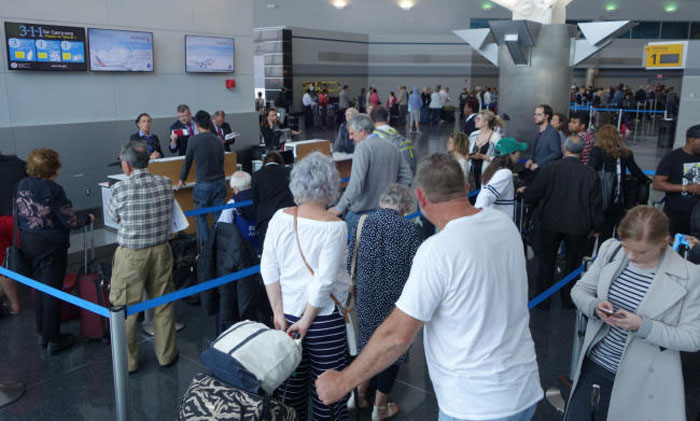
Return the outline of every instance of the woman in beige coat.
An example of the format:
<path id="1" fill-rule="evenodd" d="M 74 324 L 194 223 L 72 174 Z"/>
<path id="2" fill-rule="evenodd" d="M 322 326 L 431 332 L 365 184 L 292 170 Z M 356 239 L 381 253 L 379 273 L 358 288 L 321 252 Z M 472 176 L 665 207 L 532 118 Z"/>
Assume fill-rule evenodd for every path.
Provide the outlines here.
<path id="1" fill-rule="evenodd" d="M 628 212 L 618 228 L 621 243 L 614 239 L 606 241 L 601 247 L 598 257 L 584 276 L 572 289 L 571 296 L 578 309 L 588 317 L 585 339 L 578 359 L 574 385 L 565 417 L 566 421 L 591 420 L 591 392 L 594 384 L 600 385 L 600 402 L 594 420 L 644 420 L 685 421 L 684 391 L 679 351 L 696 351 L 700 349 L 700 267 L 687 262 L 668 246 L 670 240 L 668 219 L 663 212 L 649 206 L 638 206 Z"/>

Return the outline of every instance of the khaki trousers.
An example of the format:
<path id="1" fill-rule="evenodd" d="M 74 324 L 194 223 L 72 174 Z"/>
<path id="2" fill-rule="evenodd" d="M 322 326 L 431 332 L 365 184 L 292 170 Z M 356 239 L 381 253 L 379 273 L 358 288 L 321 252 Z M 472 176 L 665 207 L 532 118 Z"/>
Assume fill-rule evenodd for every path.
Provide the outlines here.
<path id="1" fill-rule="evenodd" d="M 115 306 L 134 305 L 142 300 L 144 288 L 150 298 L 156 298 L 173 291 L 171 280 L 173 261 L 170 245 L 166 242 L 149 248 L 134 250 L 119 246 L 114 253 L 110 298 L 110 302 Z M 176 342 L 176 334 L 173 303 L 169 303 L 155 308 L 153 321 L 155 338 L 155 353 L 160 365 L 166 365 L 172 362 L 178 354 Z M 126 330 L 128 361 L 128 371 L 134 371 L 138 369 L 137 313 L 126 318 Z"/>

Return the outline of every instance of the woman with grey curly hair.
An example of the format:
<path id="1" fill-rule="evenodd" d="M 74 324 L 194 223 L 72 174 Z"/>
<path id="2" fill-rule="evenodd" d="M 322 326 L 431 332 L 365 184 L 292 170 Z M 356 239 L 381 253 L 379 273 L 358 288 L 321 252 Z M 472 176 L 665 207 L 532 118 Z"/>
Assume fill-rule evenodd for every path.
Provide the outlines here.
<path id="1" fill-rule="evenodd" d="M 304 350 L 302 360 L 294 376 L 281 386 L 281 394 L 286 404 L 294 407 L 299 419 L 307 420 L 307 409 L 309 398 L 309 382 L 313 385 L 317 376 L 329 369 L 341 370 L 346 364 L 346 334 L 344 318 L 336 308 L 336 303 L 346 303 L 349 289 L 349 278 L 342 264 L 346 261 L 347 228 L 344 222 L 326 210 L 326 206 L 334 203 L 338 196 L 339 176 L 334 164 L 330 158 L 316 152 L 309 155 L 296 164 L 291 174 L 290 189 L 298 206 L 285 208 L 276 212 L 269 223 L 261 261 L 261 272 L 273 312 L 275 328 L 291 334 L 298 333 L 303 340 Z M 347 407 L 342 404 L 324 405 L 313 392 L 313 420 L 334 420 L 347 419 Z"/>
<path id="2" fill-rule="evenodd" d="M 362 216 L 351 239 L 347 265 L 347 269 L 355 282 L 357 315 L 360 337 L 359 345 L 362 349 L 368 342 L 374 332 L 392 311 L 408 278 L 413 258 L 420 244 L 420 230 L 418 225 L 403 218 L 414 208 L 414 199 L 408 187 L 395 183 L 389 185 L 380 198 L 380 209 L 370 215 Z M 389 400 L 389 395 L 399 370 L 399 366 L 407 360 L 409 354 L 404 354 L 394 364 L 377 375 L 373 380 L 377 387 L 372 414 L 372 420 L 381 420 L 392 417 L 398 413 L 400 407 Z M 359 385 L 360 407 L 369 407 L 366 397 L 369 383 Z M 355 400 L 351 398 L 348 402 L 348 408 L 353 409 Z"/>

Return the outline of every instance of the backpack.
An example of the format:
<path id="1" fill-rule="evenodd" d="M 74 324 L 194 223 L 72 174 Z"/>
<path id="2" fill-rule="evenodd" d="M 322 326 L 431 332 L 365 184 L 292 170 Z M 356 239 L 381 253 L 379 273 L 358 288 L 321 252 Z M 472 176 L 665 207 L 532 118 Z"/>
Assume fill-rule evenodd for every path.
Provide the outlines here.
<path id="1" fill-rule="evenodd" d="M 397 130 L 390 126 L 389 129 L 385 130 L 375 129 L 374 132 L 380 137 L 391 141 L 395 145 L 396 145 L 413 172 L 415 172 L 416 166 L 416 155 L 414 152 L 414 148 L 413 141 L 402 136 Z"/>

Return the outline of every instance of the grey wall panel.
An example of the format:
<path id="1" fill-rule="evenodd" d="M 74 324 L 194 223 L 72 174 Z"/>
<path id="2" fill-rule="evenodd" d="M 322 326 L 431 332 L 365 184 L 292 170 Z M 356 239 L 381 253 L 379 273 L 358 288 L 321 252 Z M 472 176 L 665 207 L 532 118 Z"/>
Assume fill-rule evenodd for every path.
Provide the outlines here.
<path id="1" fill-rule="evenodd" d="M 65 0 L 57 1 L 35 0 L 5 0 L 0 3 L 0 16 L 11 18 L 22 18 L 31 16 L 34 20 L 57 21 L 89 23 L 105 22 L 108 18 L 110 12 L 108 7 L 111 0 Z M 138 7 L 130 9 L 132 13 L 137 14 Z"/>
<path id="2" fill-rule="evenodd" d="M 15 154 L 15 150 L 14 133 L 12 128 L 8 127 L 0 127 L 0 152 L 7 154 Z"/>
<path id="3" fill-rule="evenodd" d="M 368 69 L 367 66 L 346 65 L 321 65 L 318 64 L 314 65 L 294 65 L 294 77 L 306 77 L 309 75 L 323 75 L 329 77 L 367 77 L 368 73 Z"/>

